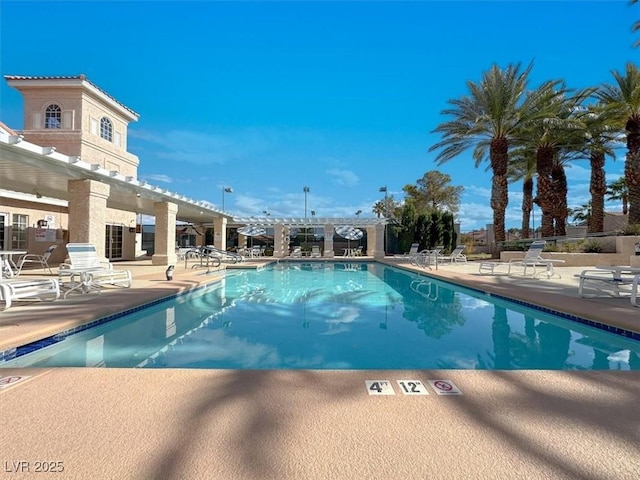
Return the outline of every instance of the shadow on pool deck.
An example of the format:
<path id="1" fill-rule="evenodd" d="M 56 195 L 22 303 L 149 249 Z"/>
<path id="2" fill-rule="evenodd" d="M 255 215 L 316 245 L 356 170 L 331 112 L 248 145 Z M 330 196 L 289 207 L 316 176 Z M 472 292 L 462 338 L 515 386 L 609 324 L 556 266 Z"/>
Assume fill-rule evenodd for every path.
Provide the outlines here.
<path id="1" fill-rule="evenodd" d="M 333 479 L 376 478 L 405 479 L 474 479 L 479 478 L 522 479 L 632 479 L 638 474 L 640 453 L 640 371 L 468 371 L 462 370 L 406 371 L 213 370 L 60 368 L 0 370 L 0 376 L 18 375 L 31 377 L 0 390 L 0 405 L 4 414 L 0 448 L 3 472 L 9 478 L 33 478 L 36 460 L 63 461 L 64 471 L 55 478 L 94 479 Z M 211 281 L 192 271 L 177 270 L 175 282 L 164 281 L 164 268 L 131 261 L 115 267 L 134 269 L 135 289 L 106 291 L 100 295 L 77 296 L 61 302 L 20 305 L 0 314 L 1 343 L 6 345 L 72 324 Z M 442 267 L 434 274 L 487 291 L 524 296 L 531 301 L 552 301 L 565 308 L 584 311 L 619 322 L 640 322 L 640 312 L 624 299 L 578 299 L 575 279 L 564 269 L 562 280 L 525 280 L 499 276 L 485 277 L 474 274 L 474 265 Z M 451 380 L 463 391 L 462 396 L 439 396 L 429 387 L 430 396 L 403 396 L 396 380 Z M 369 396 L 364 380 L 390 380 L 396 391 L 394 396 Z M 8 473 L 6 468 L 20 461 L 30 462 L 30 473 Z"/>

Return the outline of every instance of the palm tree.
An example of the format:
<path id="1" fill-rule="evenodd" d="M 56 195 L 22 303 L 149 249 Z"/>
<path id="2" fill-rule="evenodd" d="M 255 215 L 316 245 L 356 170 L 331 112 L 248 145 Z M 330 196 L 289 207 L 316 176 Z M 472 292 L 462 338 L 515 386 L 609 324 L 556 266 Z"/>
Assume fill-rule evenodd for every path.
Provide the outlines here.
<path id="1" fill-rule="evenodd" d="M 476 168 L 485 160 L 489 160 L 493 175 L 492 180 L 491 206 L 493 210 L 494 237 L 496 242 L 502 242 L 506 239 L 505 224 L 505 216 L 508 200 L 507 172 L 509 161 L 509 143 L 514 131 L 522 121 L 519 105 L 526 89 L 528 76 L 534 64 L 529 65 L 524 71 L 520 71 L 520 64 L 509 65 L 504 71 L 494 64 L 489 71 L 484 72 L 480 83 L 466 82 L 470 95 L 447 101 L 452 107 L 441 112 L 454 118 L 441 124 L 433 131 L 442 134 L 442 140 L 431 147 L 429 151 L 440 150 L 435 160 L 440 164 L 455 158 L 468 148 L 474 148 L 473 156 Z"/>
<path id="2" fill-rule="evenodd" d="M 385 210 L 385 205 L 384 201 L 377 201 L 374 205 L 372 209 L 372 213 L 376 214 L 378 219 L 379 218 L 384 214 Z"/>
<path id="3" fill-rule="evenodd" d="M 589 202 L 573 209 L 569 209 L 569 214 L 573 219 L 576 222 L 580 225 L 588 225 L 592 216 L 593 211 L 591 202 Z"/>
<path id="4" fill-rule="evenodd" d="M 536 165 L 534 152 L 530 149 L 522 148 L 514 149 L 510 154 L 509 179 L 513 181 L 523 180 L 522 217 L 522 238 L 529 238 L 532 236 L 530 230 L 530 220 L 533 207 L 533 196 L 534 178 L 536 169 Z"/>
<path id="5" fill-rule="evenodd" d="M 599 99 L 619 122 L 626 132 L 626 138 L 627 154 L 625 164 L 625 183 L 628 189 L 629 199 L 629 218 L 628 223 L 631 225 L 640 224 L 640 69 L 630 61 L 626 66 L 624 75 L 616 71 L 611 72 L 617 84 L 603 84 L 596 94 Z"/>
<path id="6" fill-rule="evenodd" d="M 606 192 L 608 201 L 612 201 L 619 200 L 622 202 L 622 212 L 625 216 L 628 212 L 628 190 L 626 186 L 625 179 L 624 177 L 619 177 L 617 180 L 609 184 Z"/>
<path id="7" fill-rule="evenodd" d="M 589 155 L 591 170 L 590 188 L 591 198 L 591 213 L 588 224 L 588 233 L 602 232 L 604 228 L 604 198 L 607 191 L 605 165 L 606 155 L 615 158 L 614 146 L 618 141 L 619 131 L 616 127 L 615 119 L 610 116 L 607 111 L 598 106 L 588 106 L 587 114 L 581 117 L 584 125 L 585 145 L 585 153 Z"/>
<path id="8" fill-rule="evenodd" d="M 640 21 L 637 21 L 633 23 L 632 28 L 632 32 L 636 32 L 640 31 Z M 629 4 L 631 5 L 635 4 L 639 0 L 629 0 Z M 640 40 L 638 40 L 634 43 L 634 47 L 636 47 L 640 46 Z"/>
<path id="9" fill-rule="evenodd" d="M 578 105 L 590 94 L 592 90 L 581 90 L 570 96 L 566 87 L 562 81 L 551 81 L 541 85 L 538 89 L 528 93 L 529 103 L 528 121 L 524 122 L 516 133 L 514 140 L 524 152 L 519 155 L 535 155 L 537 179 L 537 194 L 534 202 L 541 207 L 541 229 L 543 237 L 566 234 L 567 196 L 568 191 L 566 175 L 564 169 L 565 163 L 575 158 L 575 151 L 582 147 L 583 137 L 580 128 Z"/>

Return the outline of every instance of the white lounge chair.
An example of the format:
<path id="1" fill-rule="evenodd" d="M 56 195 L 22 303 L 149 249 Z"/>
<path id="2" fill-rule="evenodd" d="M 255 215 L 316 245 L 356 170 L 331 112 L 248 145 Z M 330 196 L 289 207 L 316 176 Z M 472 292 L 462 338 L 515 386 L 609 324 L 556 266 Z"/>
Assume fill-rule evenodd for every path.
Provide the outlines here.
<path id="1" fill-rule="evenodd" d="M 315 245 L 311 247 L 311 252 L 310 257 L 313 258 L 320 258 L 321 256 L 321 255 L 319 247 Z"/>
<path id="2" fill-rule="evenodd" d="M 437 255 L 438 262 L 444 261 L 448 261 L 452 263 L 462 263 L 467 262 L 467 257 L 462 253 L 466 247 L 463 245 L 459 245 L 448 255 Z"/>
<path id="3" fill-rule="evenodd" d="M 412 243 L 409 252 L 407 252 L 403 254 L 396 254 L 395 253 L 394 258 L 403 258 L 408 259 L 414 256 L 418 253 L 419 249 L 419 243 Z"/>
<path id="4" fill-rule="evenodd" d="M 40 279 L 0 279 L 0 300 L 4 302 L 4 309 L 8 309 L 14 300 L 33 298 L 43 301 L 53 301 L 59 298 L 60 294 L 60 290 L 58 280 L 54 278 L 42 278 Z"/>
<path id="5" fill-rule="evenodd" d="M 302 248 L 300 247 L 294 247 L 290 254 L 290 257 L 297 258 L 301 258 L 302 256 Z"/>
<path id="6" fill-rule="evenodd" d="M 575 276 L 578 280 L 578 293 L 582 298 L 597 296 L 602 293 L 616 297 L 620 296 L 620 287 L 632 285 L 635 275 L 625 272 L 616 272 L 614 269 L 608 270 L 604 268 L 593 270 L 594 269 L 584 270 Z M 599 293 L 593 294 L 587 294 L 584 290 L 594 290 Z"/>
<path id="7" fill-rule="evenodd" d="M 59 283 L 67 289 L 64 298 L 72 291 L 79 291 L 86 293 L 93 291 L 99 292 L 103 285 L 119 286 L 129 288 L 133 284 L 130 270 L 114 270 L 110 262 L 105 258 L 100 258 L 93 244 L 71 243 L 66 245 L 70 262 L 61 264 L 59 270 Z"/>
<path id="8" fill-rule="evenodd" d="M 43 270 L 48 269 L 51 274 L 53 273 L 48 263 L 50 257 L 57 247 L 57 245 L 53 244 L 48 247 L 46 251 L 42 255 L 36 254 L 27 254 L 20 257 L 18 261 L 18 276 L 21 272 L 21 271 L 25 264 L 37 264 L 41 266 Z"/>
<path id="9" fill-rule="evenodd" d="M 551 278 L 554 274 L 554 263 L 564 263 L 564 260 L 543 259 L 541 256 L 542 251 L 546 242 L 543 240 L 539 240 L 531 243 L 531 244 L 523 259 L 513 260 L 509 261 L 508 270 L 508 274 L 511 274 L 511 266 L 520 266 L 524 267 L 524 275 L 527 276 L 527 269 L 531 267 L 533 268 L 532 276 L 536 277 L 536 267 L 544 267 L 547 278 Z"/>

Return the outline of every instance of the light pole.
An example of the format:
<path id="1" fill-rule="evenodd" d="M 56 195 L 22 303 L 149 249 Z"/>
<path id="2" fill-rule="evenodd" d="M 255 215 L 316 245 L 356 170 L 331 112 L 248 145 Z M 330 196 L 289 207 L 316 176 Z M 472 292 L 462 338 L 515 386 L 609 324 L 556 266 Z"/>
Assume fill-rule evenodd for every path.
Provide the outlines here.
<path id="1" fill-rule="evenodd" d="M 532 207 L 532 219 L 533 229 L 532 236 L 534 240 L 536 238 L 535 223 L 535 204 L 533 204 Z"/>
<path id="2" fill-rule="evenodd" d="M 304 186 L 303 189 L 305 201 L 304 207 L 305 213 L 305 218 L 307 218 L 307 194 L 308 194 L 310 190 L 308 186 Z"/>
<path id="3" fill-rule="evenodd" d="M 384 195 L 383 214 L 386 219 L 387 215 L 387 200 L 388 190 L 387 186 L 384 186 L 379 188 L 379 192 L 384 192 L 385 196 Z M 388 244 L 387 237 L 388 237 L 387 233 L 388 233 L 387 225 L 385 223 L 384 240 L 384 247 L 385 255 L 386 255 Z"/>
<path id="4" fill-rule="evenodd" d="M 222 211 L 226 210 L 225 209 L 225 193 L 233 193 L 233 189 L 230 187 L 223 187 L 222 190 Z"/>
<path id="5" fill-rule="evenodd" d="M 359 217 L 359 216 L 362 212 L 362 210 L 357 210 L 355 213 L 357 217 L 358 219 Z"/>

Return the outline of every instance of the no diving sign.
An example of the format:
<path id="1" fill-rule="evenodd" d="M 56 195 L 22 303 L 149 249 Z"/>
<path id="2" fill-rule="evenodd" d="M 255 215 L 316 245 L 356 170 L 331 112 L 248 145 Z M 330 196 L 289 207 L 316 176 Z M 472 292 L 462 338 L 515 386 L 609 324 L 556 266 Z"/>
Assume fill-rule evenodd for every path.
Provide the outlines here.
<path id="1" fill-rule="evenodd" d="M 27 376 L 19 376 L 15 375 L 17 376 L 8 376 L 0 378 L 0 389 L 15 385 L 15 384 L 19 382 L 27 379 L 31 377 Z"/>
<path id="2" fill-rule="evenodd" d="M 438 395 L 462 395 L 461 391 L 452 381 L 448 380 L 428 380 L 429 383 Z"/>

